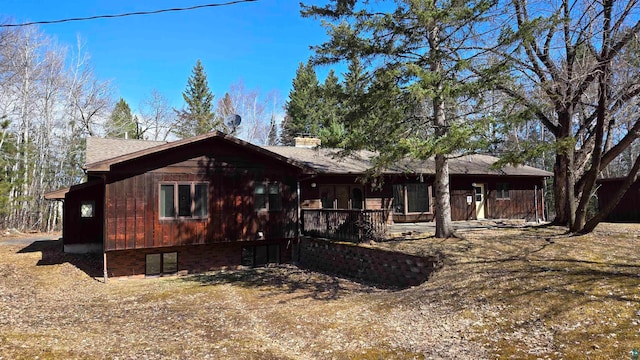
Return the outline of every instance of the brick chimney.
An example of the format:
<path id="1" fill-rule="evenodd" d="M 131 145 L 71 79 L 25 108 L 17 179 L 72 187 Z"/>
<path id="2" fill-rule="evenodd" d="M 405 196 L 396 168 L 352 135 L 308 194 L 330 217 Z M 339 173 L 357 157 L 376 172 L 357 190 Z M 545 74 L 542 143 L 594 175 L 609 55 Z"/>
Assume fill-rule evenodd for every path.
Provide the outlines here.
<path id="1" fill-rule="evenodd" d="M 294 139 L 295 147 L 307 148 L 311 148 L 320 146 L 322 141 L 318 138 L 308 137 L 295 137 Z"/>

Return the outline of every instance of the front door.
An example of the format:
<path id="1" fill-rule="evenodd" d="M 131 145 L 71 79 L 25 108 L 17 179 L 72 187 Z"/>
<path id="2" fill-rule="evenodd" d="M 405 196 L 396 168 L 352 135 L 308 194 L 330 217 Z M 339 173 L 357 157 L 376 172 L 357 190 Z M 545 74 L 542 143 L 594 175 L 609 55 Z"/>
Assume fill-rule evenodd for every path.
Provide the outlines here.
<path id="1" fill-rule="evenodd" d="M 337 209 L 348 209 L 350 208 L 349 197 L 349 187 L 344 185 L 337 185 L 335 188 L 335 193 L 337 205 Z"/>
<path id="2" fill-rule="evenodd" d="M 475 196 L 476 214 L 476 219 L 484 219 L 485 217 L 485 188 L 484 184 L 476 184 L 474 187 Z"/>

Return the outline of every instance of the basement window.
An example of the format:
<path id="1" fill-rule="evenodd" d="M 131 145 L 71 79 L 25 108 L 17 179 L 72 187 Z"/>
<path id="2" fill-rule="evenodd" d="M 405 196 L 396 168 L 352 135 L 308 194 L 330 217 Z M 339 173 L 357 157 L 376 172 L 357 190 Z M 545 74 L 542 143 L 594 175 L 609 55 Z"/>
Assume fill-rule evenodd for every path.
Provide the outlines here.
<path id="1" fill-rule="evenodd" d="M 262 266 L 271 263 L 280 263 L 280 244 L 268 244 L 270 245 L 251 246 L 247 246 L 242 248 L 242 255 L 241 264 L 244 266 L 249 266 L 253 267 L 258 266 Z"/>
<path id="2" fill-rule="evenodd" d="M 176 273 L 178 269 L 177 266 L 177 252 L 170 252 L 166 253 L 146 254 L 145 275 L 148 276 L 158 276 Z"/>

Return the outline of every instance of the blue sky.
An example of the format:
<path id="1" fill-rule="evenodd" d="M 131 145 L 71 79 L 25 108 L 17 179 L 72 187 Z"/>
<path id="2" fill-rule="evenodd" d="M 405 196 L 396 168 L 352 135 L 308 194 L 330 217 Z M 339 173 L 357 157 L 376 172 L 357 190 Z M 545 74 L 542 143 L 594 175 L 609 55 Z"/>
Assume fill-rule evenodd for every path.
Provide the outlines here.
<path id="1" fill-rule="evenodd" d="M 299 2 L 290 0 L 259 0 L 235 5 L 187 11 L 46 25 L 40 25 L 40 31 L 74 49 L 78 34 L 84 41 L 97 77 L 113 82 L 115 99 L 122 96 L 135 110 L 143 98 L 155 88 L 167 98 L 174 107 L 182 106 L 181 94 L 197 59 L 201 60 L 206 70 L 210 87 L 218 100 L 232 84 L 243 81 L 246 89 L 259 89 L 263 95 L 276 89 L 283 100 L 287 97 L 299 62 L 305 62 L 311 54 L 308 46 L 321 43 L 327 37 L 318 20 L 302 18 L 299 13 Z M 38 21 L 183 7 L 212 3 L 222 3 L 228 0 L 85 0 L 81 1 L 3 0 L 0 10 L 0 18 L 14 22 Z M 322 80 L 327 70 L 320 68 L 318 74 Z"/>

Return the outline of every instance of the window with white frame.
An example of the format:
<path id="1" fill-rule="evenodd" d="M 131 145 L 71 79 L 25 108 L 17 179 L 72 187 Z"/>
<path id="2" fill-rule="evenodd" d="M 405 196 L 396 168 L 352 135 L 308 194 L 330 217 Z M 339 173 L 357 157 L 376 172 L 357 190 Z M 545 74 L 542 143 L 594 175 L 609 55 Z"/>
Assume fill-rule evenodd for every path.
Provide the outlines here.
<path id="1" fill-rule="evenodd" d="M 282 208 L 282 197 L 281 192 L 280 183 L 276 182 L 258 182 L 254 184 L 254 209 L 257 210 L 280 211 Z"/>
<path id="2" fill-rule="evenodd" d="M 80 205 L 80 217 L 83 218 L 93 218 L 95 215 L 95 202 L 93 201 L 82 201 Z"/>
<path id="3" fill-rule="evenodd" d="M 430 190 L 427 184 L 420 183 L 416 184 L 397 184 L 393 186 L 393 196 L 394 212 L 399 214 L 418 213 L 429 213 L 431 208 L 430 205 Z"/>
<path id="4" fill-rule="evenodd" d="M 172 183 L 160 183 L 159 208 L 160 219 L 193 218 L 206 218 L 208 215 L 208 183 L 186 182 L 176 182 Z"/>

